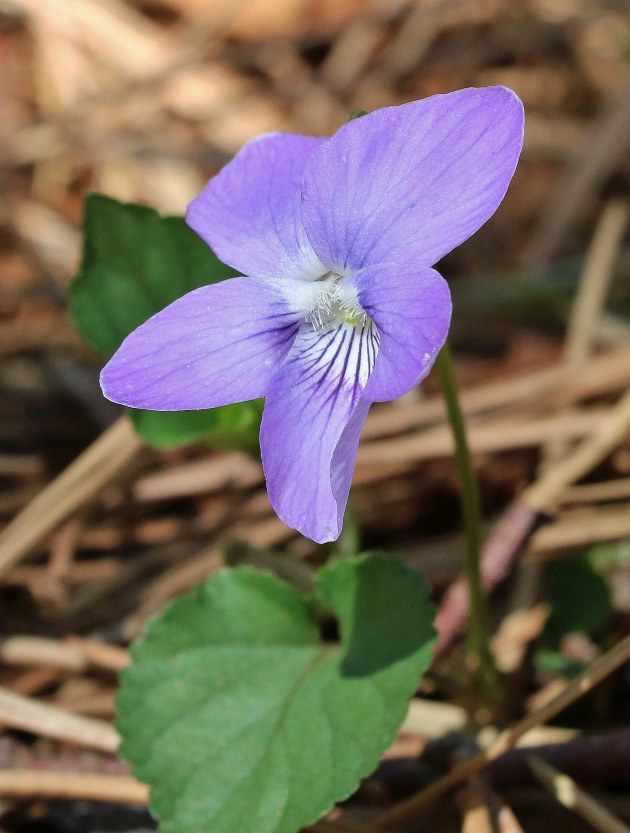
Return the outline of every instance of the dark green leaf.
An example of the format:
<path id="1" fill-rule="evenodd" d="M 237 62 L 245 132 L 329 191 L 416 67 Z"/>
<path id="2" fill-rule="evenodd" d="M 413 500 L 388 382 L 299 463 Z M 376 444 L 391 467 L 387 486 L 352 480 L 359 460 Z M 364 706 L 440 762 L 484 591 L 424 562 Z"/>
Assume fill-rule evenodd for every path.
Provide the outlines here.
<path id="1" fill-rule="evenodd" d="M 145 410 L 131 410 L 131 417 L 135 428 L 148 444 L 156 448 L 170 448 L 204 439 L 216 449 L 236 449 L 256 453 L 258 448 L 258 436 L 263 404 L 263 399 L 209 410 L 177 412 L 160 412 Z"/>
<path id="2" fill-rule="evenodd" d="M 172 604 L 132 649 L 132 666 L 125 672 L 118 700 L 121 754 L 133 764 L 135 775 L 152 786 L 152 806 L 165 833 L 291 833 L 325 813 L 335 801 L 345 798 L 376 765 L 379 756 L 391 742 L 406 712 L 407 704 L 431 658 L 434 636 L 431 624 L 433 613 L 423 576 L 398 562 L 378 554 L 331 562 L 319 572 L 315 597 L 304 595 L 270 575 L 243 567 L 216 573 L 198 590 Z M 317 607 L 322 604 L 334 610 L 340 622 L 341 645 L 321 642 L 317 625 Z"/>
<path id="3" fill-rule="evenodd" d="M 618 541 L 610 543 L 602 543 L 595 545 L 589 549 L 587 556 L 588 561 L 599 574 L 605 574 L 616 568 L 626 568 L 630 566 L 630 541 L 627 539 Z"/>
<path id="4" fill-rule="evenodd" d="M 579 662 L 568 658 L 560 650 L 546 649 L 541 649 L 535 652 L 534 661 L 536 668 L 540 671 L 546 674 L 570 678 L 577 676 L 584 668 L 584 663 Z"/>
<path id="5" fill-rule="evenodd" d="M 363 109 L 359 108 L 354 108 L 349 111 L 346 121 L 347 122 L 360 118 L 367 115 L 367 111 Z"/>
<path id="6" fill-rule="evenodd" d="M 70 305 L 76 327 L 93 348 L 107 356 L 113 354 L 124 338 L 140 324 L 188 291 L 234 276 L 236 272 L 222 263 L 181 217 L 164 217 L 150 207 L 121 203 L 104 195 L 92 194 L 85 199 L 84 250 L 81 267 L 70 289 Z M 168 413 L 147 411 L 133 413 L 132 418 L 136 429 L 149 444 L 158 447 L 172 447 L 194 441 L 205 440 L 214 446 L 247 449 L 255 448 L 261 409 L 259 403 L 244 403 L 219 409 Z"/>
<path id="7" fill-rule="evenodd" d="M 163 217 L 154 209 L 139 205 L 122 203 L 100 194 L 91 194 L 86 197 L 84 223 L 84 251 L 81 267 L 70 289 L 71 309 L 77 328 L 92 347 L 107 356 L 113 354 L 125 337 L 143 322 L 188 291 L 236 275 L 235 271 L 220 262 L 205 243 L 189 228 L 182 217 Z"/>
<path id="8" fill-rule="evenodd" d="M 546 596 L 550 604 L 551 611 L 544 633 L 544 642 L 552 648 L 557 647 L 563 636 L 568 633 L 581 632 L 591 635 L 596 635 L 606 626 L 612 613 L 612 605 L 609 587 L 604 577 L 599 574 L 584 556 L 575 556 L 549 564 L 546 582 Z"/>

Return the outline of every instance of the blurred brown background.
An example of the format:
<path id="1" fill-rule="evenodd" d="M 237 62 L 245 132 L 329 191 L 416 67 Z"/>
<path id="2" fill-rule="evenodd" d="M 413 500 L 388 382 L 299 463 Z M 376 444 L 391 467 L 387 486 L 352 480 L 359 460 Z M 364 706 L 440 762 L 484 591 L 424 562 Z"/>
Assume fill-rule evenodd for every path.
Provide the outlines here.
<path id="1" fill-rule="evenodd" d="M 545 260 L 563 251 L 580 252 L 602 201 L 602 185 L 612 176 L 626 174 L 629 115 L 630 5 L 620 0 L 373 0 L 173 0 L 143 3 L 118 0 L 5 0 L 1 5 L 1 130 L 4 203 L 3 232 L 3 288 L 22 286 L 32 271 L 63 290 L 77 262 L 81 193 L 90 188 L 122 199 L 146 202 L 165 212 L 180 213 L 212 173 L 255 134 L 276 129 L 330 135 L 354 106 L 369 110 L 471 85 L 506 84 L 520 95 L 527 109 L 527 136 L 523 158 L 504 208 L 469 251 L 457 256 L 464 266 L 476 265 L 473 252 L 493 266 Z M 580 177 L 568 191 L 567 176 Z"/>
<path id="2" fill-rule="evenodd" d="M 127 662 L 123 646 L 163 604 L 225 562 L 248 560 L 302 584 L 327 552 L 289 530 L 271 513 L 259 464 L 242 454 L 211 452 L 202 446 L 160 453 L 144 448 L 97 388 L 100 360 L 80 341 L 67 315 L 67 289 L 80 259 L 82 196 L 90 189 L 178 214 L 207 181 L 248 139 L 268 130 L 331 135 L 354 107 L 370 110 L 472 85 L 506 84 L 516 91 L 526 106 L 526 140 L 522 159 L 503 205 L 486 226 L 440 265 L 455 295 L 454 339 L 487 521 L 494 520 L 522 488 L 562 462 L 577 442 L 609 426 L 615 403 L 630 383 L 630 251 L 625 244 L 630 171 L 630 2 L 621 0 L 347 0 L 0 0 L 0 527 L 0 687 L 42 703 L 102 719 L 95 749 L 111 753 L 115 671 Z M 511 716 L 536 707 L 529 699 L 565 682 L 566 665 L 556 672 L 526 663 L 550 613 L 540 581 L 563 556 L 611 545 L 599 568 L 611 600 L 598 638 L 589 633 L 559 646 L 565 662 L 586 663 L 627 630 L 630 619 L 630 447 L 627 414 L 614 439 L 592 462 L 588 484 L 569 483 L 555 503 L 556 519 L 532 538 L 515 580 L 492 613 L 502 635 L 494 650 L 509 683 Z M 353 504 L 365 544 L 401 553 L 423 568 L 438 592 L 458 575 L 462 553 L 457 482 L 450 435 L 433 379 L 418 393 L 372 410 L 359 456 Z M 60 763 L 58 742 L 41 740 L 51 730 L 29 721 L 30 709 L 0 715 L 5 725 L 29 732 L 0 736 L 0 787 L 3 767 L 98 769 L 113 766 L 109 757 Z M 623 678 L 584 708 L 578 720 L 585 728 L 613 727 L 627 711 L 628 680 Z M 550 799 L 531 793 L 526 803 L 534 831 L 583 830 Z M 104 432 L 104 439 L 77 477 L 35 504 L 45 487 Z M 397 751 L 413 753 L 449 727 L 429 712 Z M 425 692 L 455 709 L 455 726 L 465 722 L 459 689 L 432 683 Z M 478 831 L 451 819 L 438 829 Z M 615 810 L 630 819 L 628 800 L 620 795 Z M 357 546 L 351 535 L 339 545 L 343 553 Z M 236 536 L 247 544 L 223 549 Z M 83 743 L 71 728 L 65 741 Z"/>

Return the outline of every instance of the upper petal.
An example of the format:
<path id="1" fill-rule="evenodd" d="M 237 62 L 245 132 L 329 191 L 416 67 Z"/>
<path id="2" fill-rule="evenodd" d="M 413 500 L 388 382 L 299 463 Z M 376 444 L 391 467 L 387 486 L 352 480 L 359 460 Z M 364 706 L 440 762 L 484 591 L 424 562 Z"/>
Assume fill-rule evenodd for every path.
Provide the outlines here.
<path id="1" fill-rule="evenodd" d="M 206 186 L 199 196 L 189 204 L 186 216 L 187 223 L 208 243 L 221 260 L 244 274 L 259 278 L 270 277 L 316 277 L 324 271 L 314 253 L 303 228 L 300 211 L 300 182 L 306 161 L 324 140 L 316 137 L 277 133 L 262 136 L 249 142 Z"/>
<path id="2" fill-rule="evenodd" d="M 360 398 L 373 366 L 378 345 L 373 332 L 345 324 L 325 332 L 314 330 L 310 324 L 303 324 L 291 351 L 268 388 L 260 435 L 262 458 L 270 500 L 276 512 L 284 522 L 318 543 L 334 540 L 340 535 L 360 433 L 370 404 Z"/>
<path id="3" fill-rule="evenodd" d="M 347 280 L 354 285 L 359 303 L 378 328 L 380 346 L 374 369 L 362 395 L 370 401 L 383 401 L 399 397 L 427 376 L 446 339 L 450 325 L 452 306 L 448 285 L 438 272 L 429 267 L 408 268 L 400 264 L 386 264 L 362 269 Z"/>
<path id="4" fill-rule="evenodd" d="M 299 325 L 300 315 L 290 308 L 276 287 L 248 278 L 234 278 L 194 290 L 171 304 L 148 320 L 128 336 L 102 371 L 101 384 L 105 397 L 131 407 L 166 411 L 205 409 L 256 398 L 264 395 L 271 378 L 290 349 Z"/>
<path id="5" fill-rule="evenodd" d="M 471 235 L 493 214 L 504 196 L 520 154 L 523 137 L 523 107 L 516 95 L 505 87 L 470 88 L 398 106 L 381 109 L 345 124 L 331 139 L 316 150 L 306 164 L 303 180 L 303 218 L 306 231 L 320 259 L 331 269 L 350 270 L 381 262 L 406 261 L 430 266 Z"/>

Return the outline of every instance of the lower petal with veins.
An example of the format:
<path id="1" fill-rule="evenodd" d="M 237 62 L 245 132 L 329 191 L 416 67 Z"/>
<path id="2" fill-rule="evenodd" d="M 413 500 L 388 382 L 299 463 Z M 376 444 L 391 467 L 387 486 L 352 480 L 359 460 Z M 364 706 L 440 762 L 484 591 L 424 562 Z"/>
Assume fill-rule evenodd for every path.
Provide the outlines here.
<path id="1" fill-rule="evenodd" d="M 321 543 L 337 539 L 341 531 L 360 432 L 369 406 L 361 398 L 378 354 L 378 332 L 369 322 L 364 326 L 343 323 L 332 329 L 320 332 L 307 322 L 302 325 L 291 350 L 269 386 L 260 435 L 262 459 L 271 503 L 282 520 L 316 542 Z"/>

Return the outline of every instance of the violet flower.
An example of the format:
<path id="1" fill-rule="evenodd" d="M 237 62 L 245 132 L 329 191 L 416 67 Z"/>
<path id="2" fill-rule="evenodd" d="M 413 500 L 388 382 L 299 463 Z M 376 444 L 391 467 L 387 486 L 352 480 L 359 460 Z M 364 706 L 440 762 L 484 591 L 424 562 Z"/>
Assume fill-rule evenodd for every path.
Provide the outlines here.
<path id="1" fill-rule="evenodd" d="M 102 372 L 102 388 L 108 399 L 133 407 L 168 411 L 209 408 L 265 396 L 266 400 L 260 434 L 262 459 L 271 504 L 284 521 L 318 543 L 333 540 L 340 535 L 361 430 L 371 403 L 399 397 L 425 378 L 445 340 L 450 323 L 451 303 L 447 283 L 431 266 L 477 230 L 497 210 L 510 181 L 522 146 L 523 118 L 521 101 L 507 88 L 493 87 L 467 89 L 373 112 L 342 126 L 331 139 L 272 133 L 249 142 L 188 207 L 187 222 L 226 263 L 245 275 L 191 291 L 143 324 L 127 338 Z"/>

